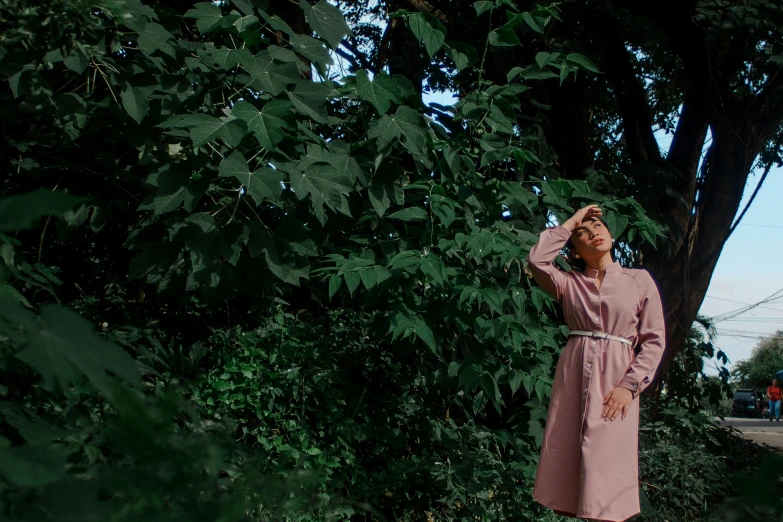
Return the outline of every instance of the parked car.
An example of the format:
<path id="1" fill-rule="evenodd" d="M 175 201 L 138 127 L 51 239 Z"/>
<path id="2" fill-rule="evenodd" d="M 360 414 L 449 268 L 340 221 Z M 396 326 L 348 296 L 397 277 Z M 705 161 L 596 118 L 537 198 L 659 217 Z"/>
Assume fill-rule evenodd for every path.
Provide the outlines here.
<path id="1" fill-rule="evenodd" d="M 762 418 L 764 399 L 763 394 L 754 390 L 748 389 L 740 389 L 735 392 L 733 399 L 731 411 L 731 416 L 746 416 L 758 418 Z"/>

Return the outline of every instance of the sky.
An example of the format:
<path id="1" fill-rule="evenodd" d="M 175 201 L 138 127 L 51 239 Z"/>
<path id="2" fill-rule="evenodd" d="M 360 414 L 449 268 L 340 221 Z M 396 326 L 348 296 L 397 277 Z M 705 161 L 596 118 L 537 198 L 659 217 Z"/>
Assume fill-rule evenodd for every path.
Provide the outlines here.
<path id="1" fill-rule="evenodd" d="M 700 310 L 701 314 L 711 317 L 744 308 L 745 304 L 754 304 L 783 289 L 783 222 L 781 210 L 783 203 L 783 169 L 772 169 L 748 211 L 726 244 L 716 266 L 706 297 Z M 716 320 L 718 336 L 714 344 L 725 352 L 732 362 L 748 358 L 760 335 L 770 335 L 783 328 L 783 292 L 773 300 L 757 308 L 727 320 Z M 744 207 L 761 176 L 760 171 L 750 177 L 740 209 Z"/>

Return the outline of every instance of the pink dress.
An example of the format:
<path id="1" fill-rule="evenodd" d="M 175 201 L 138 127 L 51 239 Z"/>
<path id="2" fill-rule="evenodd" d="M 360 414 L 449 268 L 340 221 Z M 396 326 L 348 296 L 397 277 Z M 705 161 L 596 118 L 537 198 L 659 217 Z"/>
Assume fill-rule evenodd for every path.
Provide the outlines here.
<path id="1" fill-rule="evenodd" d="M 617 341 L 572 335 L 558 359 L 533 495 L 537 501 L 550 508 L 585 518 L 613 521 L 623 521 L 639 512 L 638 458 L 639 394 L 650 382 L 659 363 L 665 346 L 665 324 L 658 288 L 647 271 L 622 268 L 617 262 L 608 266 L 599 290 L 594 283 L 597 271 L 587 268 L 584 273 L 560 271 L 552 263 L 571 235 L 565 227 L 555 227 L 542 232 L 528 259 L 529 266 L 538 284 L 559 301 L 563 309 L 566 323 L 570 330 L 599 331 L 631 340 L 637 349 Z M 618 385 L 631 390 L 634 397 L 626 418 L 607 422 L 601 416 L 604 398 Z"/>

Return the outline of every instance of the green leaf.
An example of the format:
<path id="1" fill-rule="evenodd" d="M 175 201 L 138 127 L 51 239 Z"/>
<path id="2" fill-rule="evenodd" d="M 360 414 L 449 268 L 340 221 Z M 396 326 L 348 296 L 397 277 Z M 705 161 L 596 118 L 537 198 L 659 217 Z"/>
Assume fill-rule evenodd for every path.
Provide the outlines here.
<path id="1" fill-rule="evenodd" d="M 170 42 L 174 40 L 174 36 L 160 24 L 154 23 L 147 23 L 143 31 L 139 34 L 137 44 L 140 51 L 147 56 L 151 56 L 155 51 L 159 50 L 173 58 L 177 57 L 174 46 Z"/>
<path id="2" fill-rule="evenodd" d="M 9 284 L 5 283 L 0 283 L 0 300 L 7 299 L 18 302 L 23 304 L 29 308 L 31 306 L 28 300 L 17 290 Z"/>
<path id="3" fill-rule="evenodd" d="M 576 66 L 584 70 L 598 74 L 602 73 L 595 64 L 587 57 L 581 54 L 575 53 L 571 53 L 566 56 L 566 61 L 571 64 Z"/>
<path id="4" fill-rule="evenodd" d="M 173 167 L 169 164 L 149 176 L 145 183 L 157 187 L 157 191 L 150 201 L 146 201 L 139 206 L 139 210 L 153 210 L 156 215 L 162 214 L 174 211 L 184 204 L 186 208 L 191 208 L 196 199 L 196 194 L 193 193 L 188 185 L 188 178 L 187 174 Z"/>
<path id="5" fill-rule="evenodd" d="M 187 128 L 194 147 L 198 147 L 219 138 L 227 145 L 231 147 L 237 146 L 246 133 L 246 127 L 244 122 L 235 118 L 218 118 L 205 114 L 185 114 L 187 115 L 174 116 L 157 126 L 165 128 Z"/>
<path id="6" fill-rule="evenodd" d="M 490 32 L 488 36 L 488 41 L 490 45 L 501 47 L 509 47 L 521 45 L 521 43 L 513 28 L 504 26 Z"/>
<path id="7" fill-rule="evenodd" d="M 263 254 L 266 259 L 268 267 L 273 274 L 286 283 L 299 286 L 301 279 L 309 279 L 309 263 L 307 258 L 296 254 L 290 246 L 291 241 L 285 241 L 273 236 L 260 222 L 254 221 L 248 225 L 249 232 L 248 251 L 253 258 Z M 305 237 L 305 241 L 310 240 Z"/>
<path id="8" fill-rule="evenodd" d="M 67 211 L 86 201 L 86 198 L 77 197 L 64 192 L 55 192 L 41 188 L 27 193 L 0 198 L 0 232 L 10 232 L 18 230 L 34 228 L 42 217 L 62 215 Z"/>
<path id="9" fill-rule="evenodd" d="M 330 277 L 329 283 L 329 298 L 332 299 L 333 297 L 339 290 L 342 285 L 343 279 L 342 275 L 335 274 Z"/>
<path id="10" fill-rule="evenodd" d="M 552 60 L 556 58 L 560 53 L 538 52 L 535 58 L 536 62 L 542 70 L 546 65 L 552 62 Z"/>
<path id="11" fill-rule="evenodd" d="M 425 322 L 422 318 L 418 317 L 414 322 L 414 331 L 419 338 L 434 352 L 437 350 L 437 346 L 434 335 L 431 329 Z"/>
<path id="12" fill-rule="evenodd" d="M 462 71 L 463 70 L 470 65 L 470 59 L 467 54 L 461 52 L 457 50 L 452 47 L 449 47 L 448 50 L 453 60 L 458 71 Z"/>
<path id="13" fill-rule="evenodd" d="M 265 168 L 251 171 L 243 154 L 237 150 L 220 162 L 219 173 L 220 177 L 233 177 L 239 181 L 258 206 L 266 200 L 274 204 L 278 203 L 282 189 L 283 173 L 277 169 Z"/>
<path id="14" fill-rule="evenodd" d="M 145 89 L 133 86 L 130 83 L 126 82 L 121 93 L 122 104 L 127 113 L 138 123 L 140 123 L 149 110 L 148 97 L 148 89 Z"/>
<path id="15" fill-rule="evenodd" d="M 605 215 L 605 218 L 608 229 L 613 238 L 619 238 L 622 234 L 628 224 L 628 218 L 615 212 L 607 211 Z"/>
<path id="16" fill-rule="evenodd" d="M 417 39 L 423 43 L 428 54 L 431 58 L 442 46 L 445 41 L 445 34 L 441 31 L 432 27 L 425 16 L 420 13 L 415 13 L 407 16 L 406 21 L 409 27 Z"/>
<path id="17" fill-rule="evenodd" d="M 295 117 L 292 111 L 294 105 L 284 100 L 273 100 L 266 103 L 259 112 L 251 103 L 242 100 L 236 104 L 232 111 L 231 115 L 244 121 L 249 131 L 253 133 L 261 146 L 270 151 L 274 151 L 277 144 L 283 140 L 285 136 L 284 129 L 294 130 Z"/>
<path id="18" fill-rule="evenodd" d="M 534 305 L 536 309 L 539 313 L 542 312 L 544 306 L 551 298 L 542 288 L 538 287 L 533 287 L 531 290 L 531 298 Z"/>
<path id="19" fill-rule="evenodd" d="M 60 305 L 44 305 L 41 309 L 39 322 L 36 329 L 26 332 L 29 336 L 26 346 L 16 354 L 18 358 L 31 366 L 42 376 L 49 387 L 56 383 L 65 388 L 77 382 L 73 367 L 86 377 L 107 398 L 112 399 L 114 387 L 107 371 L 138 387 L 141 382 L 134 361 L 126 352 L 115 345 L 97 338 L 93 333 L 93 326 L 79 315 Z"/>
<path id="20" fill-rule="evenodd" d="M 439 286 L 444 286 L 447 280 L 446 267 L 442 260 L 439 256 L 430 253 L 421 258 L 419 267 L 424 274 L 433 282 Z"/>
<path id="21" fill-rule="evenodd" d="M 535 66 L 529 66 L 525 68 L 515 67 L 508 73 L 508 81 L 511 82 L 514 78 L 520 77 L 523 79 L 544 80 L 558 77 L 558 75 L 549 70 L 542 70 Z"/>
<path id="22" fill-rule="evenodd" d="M 528 26 L 536 32 L 543 34 L 543 30 L 533 18 L 529 12 L 523 12 L 522 15 L 523 19 Z"/>
<path id="23" fill-rule="evenodd" d="M 350 271 L 344 271 L 343 275 L 350 294 L 353 295 L 354 292 L 358 287 L 361 281 L 360 276 L 356 272 L 348 270 Z"/>
<path id="24" fill-rule="evenodd" d="M 288 97 L 300 113 L 320 123 L 330 123 L 329 116 L 326 110 L 325 105 L 327 100 L 333 92 L 333 89 L 322 83 L 308 82 L 303 82 L 298 83 L 293 92 L 288 92 Z"/>
<path id="25" fill-rule="evenodd" d="M 370 81 L 368 73 L 364 70 L 359 70 L 356 75 L 357 85 L 357 93 L 364 99 L 372 103 L 381 115 L 385 114 L 391 106 L 391 102 L 398 104 L 402 103 L 400 98 L 401 94 L 399 87 L 393 79 L 385 72 L 380 72 Z"/>
<path id="26" fill-rule="evenodd" d="M 293 49 L 311 62 L 323 68 L 333 63 L 330 52 L 321 41 L 306 35 L 296 34 L 290 37 L 290 42 Z"/>
<path id="27" fill-rule="evenodd" d="M 477 16 L 479 16 L 488 11 L 493 10 L 496 6 L 496 1 L 489 1 L 483 0 L 474 2 L 473 6 L 476 12 Z"/>
<path id="28" fill-rule="evenodd" d="M 371 205 L 379 216 L 383 216 L 390 206 L 392 202 L 401 203 L 402 197 L 402 192 L 400 186 L 392 182 L 386 182 L 376 178 L 371 186 L 369 187 L 368 194 Z"/>
<path id="29" fill-rule="evenodd" d="M 272 94 L 276 96 L 285 91 L 288 85 L 296 83 L 299 78 L 299 72 L 295 62 L 278 63 L 271 57 L 267 54 L 262 54 L 249 61 L 246 60 L 241 63 L 250 76 L 250 82 L 247 84 L 254 89 Z"/>
<path id="30" fill-rule="evenodd" d="M 522 382 L 524 374 L 521 370 L 512 369 L 509 373 L 509 384 L 511 388 L 512 396 L 517 392 Z"/>
<path id="31" fill-rule="evenodd" d="M 308 23 L 315 33 L 320 37 L 327 41 L 332 48 L 336 49 L 345 36 L 351 34 L 350 28 L 346 22 L 340 9 L 332 5 L 325 0 L 321 0 L 313 6 L 305 0 L 300 0 L 300 5 L 304 12 Z"/>
<path id="32" fill-rule="evenodd" d="M 346 195 L 353 191 L 353 184 L 349 178 L 330 165 L 314 165 L 303 171 L 298 169 L 290 172 L 290 180 L 293 191 L 301 198 L 310 195 L 313 208 L 319 220 L 324 224 L 326 217 L 322 209 L 324 204 L 347 215 L 351 215 L 347 205 Z"/>
<path id="33" fill-rule="evenodd" d="M 230 26 L 228 22 L 231 18 L 224 19 L 220 7 L 214 3 L 208 2 L 195 3 L 195 9 L 188 10 L 183 17 L 196 19 L 196 25 L 198 30 L 201 34 Z M 238 16 L 233 16 L 234 19 L 239 18 Z"/>
<path id="34" fill-rule="evenodd" d="M 379 148 L 382 148 L 396 139 L 402 141 L 402 144 L 409 150 L 417 154 L 423 154 L 426 148 L 427 142 L 426 128 L 423 124 L 420 114 L 416 111 L 406 106 L 400 106 L 393 116 L 385 115 L 380 119 L 377 126 L 370 129 L 369 137 L 379 141 Z M 404 141 L 400 140 L 404 136 Z"/>
<path id="35" fill-rule="evenodd" d="M 234 27 L 236 27 L 237 31 L 241 33 L 258 25 L 259 21 L 257 17 L 253 15 L 247 15 L 240 18 L 233 23 Z"/>
<path id="36" fill-rule="evenodd" d="M 424 209 L 417 207 L 409 207 L 398 211 L 388 216 L 389 218 L 394 219 L 399 219 L 403 221 L 425 221 L 429 219 L 429 215 Z"/>
<path id="37" fill-rule="evenodd" d="M 28 444 L 23 446 L 0 450 L 0 474 L 4 475 L 11 483 L 23 488 L 38 488 L 58 481 L 66 477 L 66 461 L 68 454 L 63 448 L 53 449 Z"/>
<path id="38" fill-rule="evenodd" d="M 319 255 L 316 245 L 310 237 L 310 232 L 301 221 L 290 216 L 285 216 L 276 229 L 273 235 L 275 240 L 278 244 L 283 246 L 288 250 L 304 256 L 315 257 Z"/>
<path id="39" fill-rule="evenodd" d="M 561 66 L 560 71 L 560 84 L 562 85 L 563 83 L 567 78 L 571 71 L 571 67 L 567 63 L 563 63 Z"/>
<path id="40" fill-rule="evenodd" d="M 224 48 L 210 49 L 200 50 L 198 55 L 205 63 L 217 65 L 221 68 L 228 70 L 241 63 L 250 63 L 253 59 L 253 55 L 246 49 L 242 48 L 238 49 Z"/>

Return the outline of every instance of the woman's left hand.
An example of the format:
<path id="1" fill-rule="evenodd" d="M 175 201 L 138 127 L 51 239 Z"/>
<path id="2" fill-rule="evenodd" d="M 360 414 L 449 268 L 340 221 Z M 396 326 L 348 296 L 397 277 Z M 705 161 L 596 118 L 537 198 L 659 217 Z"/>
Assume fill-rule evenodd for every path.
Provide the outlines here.
<path id="1" fill-rule="evenodd" d="M 633 399 L 633 395 L 631 391 L 624 387 L 618 386 L 604 399 L 603 404 L 602 417 L 608 421 L 614 421 L 618 414 L 621 414 L 621 419 L 625 418 L 630 405 Z"/>

